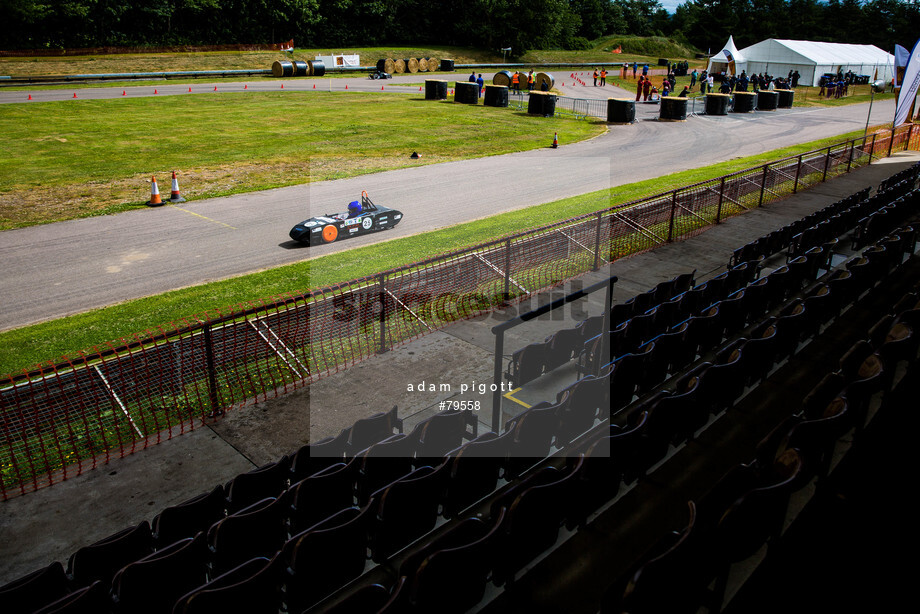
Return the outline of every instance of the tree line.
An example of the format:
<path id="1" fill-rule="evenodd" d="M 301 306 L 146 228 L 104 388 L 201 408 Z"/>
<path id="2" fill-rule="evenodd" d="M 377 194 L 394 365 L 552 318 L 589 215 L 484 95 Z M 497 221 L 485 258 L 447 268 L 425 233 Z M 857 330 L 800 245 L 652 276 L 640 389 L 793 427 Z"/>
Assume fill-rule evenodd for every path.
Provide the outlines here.
<path id="1" fill-rule="evenodd" d="M 312 48 L 431 44 L 481 48 L 496 51 L 511 47 L 512 58 L 532 49 L 589 49 L 595 39 L 610 35 L 663 36 L 716 54 L 731 34 L 740 48 L 767 38 L 780 38 L 873 44 L 891 52 L 895 43 L 910 47 L 920 31 L 920 6 L 916 0 L 687 0 L 671 14 L 656 0 L 453 0 L 449 2 L 404 0 L 135 0 L 129 3 L 115 0 L 0 0 L 0 12 L 5 22 L 0 38 L 1 50 L 101 47 L 246 44 L 278 43 L 294 38 L 296 46 Z"/>

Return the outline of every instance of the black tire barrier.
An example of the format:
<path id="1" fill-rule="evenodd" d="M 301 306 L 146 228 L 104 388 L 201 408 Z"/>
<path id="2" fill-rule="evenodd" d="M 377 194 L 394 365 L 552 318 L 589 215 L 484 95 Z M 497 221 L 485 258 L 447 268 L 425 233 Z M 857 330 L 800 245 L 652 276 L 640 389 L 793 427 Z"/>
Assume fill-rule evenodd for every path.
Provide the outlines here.
<path id="1" fill-rule="evenodd" d="M 325 72 L 325 65 L 323 61 L 319 60 L 314 60 L 308 62 L 310 66 L 310 75 L 316 77 L 320 77 L 324 76 Z"/>
<path id="2" fill-rule="evenodd" d="M 435 80 L 429 79 L 425 81 L 425 100 L 446 100 L 448 95 L 447 81 L 443 80 Z"/>
<path id="3" fill-rule="evenodd" d="M 607 123 L 628 124 L 634 122 L 636 113 L 635 106 L 635 100 L 630 98 L 609 98 L 607 105 Z"/>
<path id="4" fill-rule="evenodd" d="M 511 87 L 513 75 L 510 71 L 504 70 L 496 73 L 493 77 L 493 84 L 498 86 Z"/>
<path id="5" fill-rule="evenodd" d="M 778 99 L 777 108 L 792 108 L 794 101 L 794 90 L 775 90 L 778 94 Z"/>
<path id="6" fill-rule="evenodd" d="M 528 108 L 528 114 L 535 115 L 540 115 L 544 117 L 552 117 L 555 113 L 556 96 L 547 92 L 537 91 L 532 91 L 529 93 Z"/>
<path id="7" fill-rule="evenodd" d="M 308 76 L 310 71 L 309 64 L 305 61 L 293 61 L 294 72 L 293 76 L 299 77 Z"/>
<path id="8" fill-rule="evenodd" d="M 687 98 L 674 96 L 661 97 L 660 112 L 659 119 L 663 121 L 685 121 L 687 117 Z"/>
<path id="9" fill-rule="evenodd" d="M 758 92 L 757 105 L 759 111 L 773 111 L 777 109 L 778 104 L 779 94 L 775 91 L 765 90 L 761 90 Z"/>
<path id="10" fill-rule="evenodd" d="M 732 112 L 737 113 L 753 112 L 756 96 L 753 92 L 736 92 L 734 95 L 734 99 Z"/>
<path id="11" fill-rule="evenodd" d="M 274 77 L 291 77 L 294 73 L 294 65 L 292 62 L 284 60 L 285 61 L 275 61 L 272 65 L 272 73 Z"/>
<path id="12" fill-rule="evenodd" d="M 455 82 L 455 88 L 454 101 L 459 103 L 470 104 L 478 104 L 479 94 L 479 88 L 477 83 L 466 81 L 468 82 Z"/>
<path id="13" fill-rule="evenodd" d="M 494 85 L 486 85 L 484 92 L 484 105 L 492 107 L 509 107 L 509 87 L 502 85 Z"/>
<path id="14" fill-rule="evenodd" d="M 727 115 L 730 99 L 731 101 L 731 96 L 727 94 L 722 94 L 715 93 L 711 94 L 706 94 L 705 111 L 707 115 Z"/>
<path id="15" fill-rule="evenodd" d="M 455 64 L 453 59 L 441 59 L 439 66 L 440 71 L 454 71 Z"/>

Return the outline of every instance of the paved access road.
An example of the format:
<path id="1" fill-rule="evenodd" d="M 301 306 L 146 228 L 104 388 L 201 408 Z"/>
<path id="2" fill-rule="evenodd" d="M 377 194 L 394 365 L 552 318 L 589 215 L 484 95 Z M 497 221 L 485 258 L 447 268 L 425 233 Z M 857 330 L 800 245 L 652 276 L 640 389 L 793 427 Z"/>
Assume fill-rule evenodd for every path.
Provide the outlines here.
<path id="1" fill-rule="evenodd" d="M 39 226 L 0 233 L 0 297 L 0 331 L 126 300 L 268 268 L 379 241 L 402 237 L 541 203 L 856 130 L 866 126 L 868 104 L 832 108 L 783 110 L 716 117 L 691 117 L 685 122 L 655 122 L 656 106 L 642 105 L 635 125 L 612 126 L 606 135 L 570 146 L 560 133 L 560 147 L 474 160 L 408 168 L 369 176 L 304 185 Z M 295 223 L 313 215 L 344 210 L 348 202 L 356 199 L 366 189 L 374 201 L 406 213 L 397 229 L 325 246 L 306 248 L 289 241 L 288 232 Z M 624 91 L 571 85 L 570 73 L 558 73 L 555 81 L 569 96 L 602 98 L 625 95 Z M 872 110 L 872 125 L 891 120 L 894 101 L 877 101 Z M 125 87 L 77 90 L 78 98 L 120 96 Z M 372 90 L 391 83 L 354 78 L 337 81 Z M 291 292 L 309 289 L 307 280 L 291 279 Z M 33 91 L 33 99 L 48 92 L 66 99 L 69 90 Z M 219 91 L 241 90 L 246 84 L 216 84 Z M 420 74 L 396 78 L 418 82 L 426 78 Z M 312 90 L 312 80 L 289 81 Z M 194 89 L 213 90 L 213 83 L 190 86 Z M 2 96 L 24 97 L 26 92 L 3 92 Z M 160 191 L 168 197 L 169 181 L 160 184 Z M 190 85 L 162 85 L 187 91 Z M 554 135 L 547 133 L 547 147 Z"/>

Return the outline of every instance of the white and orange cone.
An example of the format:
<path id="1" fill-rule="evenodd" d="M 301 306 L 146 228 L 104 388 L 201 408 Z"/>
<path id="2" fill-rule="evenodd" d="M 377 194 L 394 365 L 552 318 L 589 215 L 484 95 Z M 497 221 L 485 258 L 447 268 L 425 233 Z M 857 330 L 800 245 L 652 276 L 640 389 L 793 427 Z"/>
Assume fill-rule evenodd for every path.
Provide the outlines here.
<path id="1" fill-rule="evenodd" d="M 558 134 L 556 133 L 554 133 L 554 138 L 552 144 L 552 148 L 557 148 L 558 146 Z"/>
<path id="2" fill-rule="evenodd" d="M 179 190 L 178 183 L 175 171 L 173 171 L 172 176 L 171 195 L 169 201 L 172 203 L 181 203 L 187 201 L 181 195 Z"/>
<path id="3" fill-rule="evenodd" d="M 158 206 L 163 204 L 160 196 L 156 180 L 154 175 L 151 181 L 151 196 L 150 200 L 146 204 L 149 206 Z"/>

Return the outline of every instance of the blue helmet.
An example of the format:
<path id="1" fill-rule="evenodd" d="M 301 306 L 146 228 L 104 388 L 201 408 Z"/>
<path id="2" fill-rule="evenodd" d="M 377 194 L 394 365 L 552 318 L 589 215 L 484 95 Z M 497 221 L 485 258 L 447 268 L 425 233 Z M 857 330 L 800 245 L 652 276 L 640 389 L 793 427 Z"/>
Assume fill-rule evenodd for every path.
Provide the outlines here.
<path id="1" fill-rule="evenodd" d="M 350 215 L 356 215 L 362 212 L 362 208 L 361 203 L 358 201 L 353 201 L 349 204 L 348 208 Z"/>

